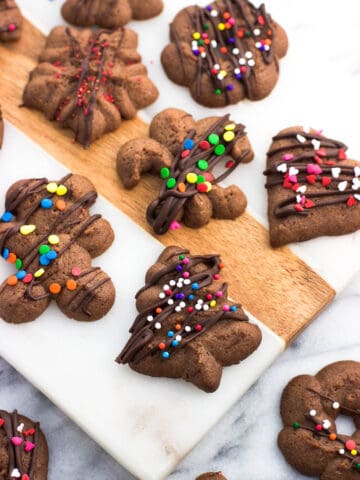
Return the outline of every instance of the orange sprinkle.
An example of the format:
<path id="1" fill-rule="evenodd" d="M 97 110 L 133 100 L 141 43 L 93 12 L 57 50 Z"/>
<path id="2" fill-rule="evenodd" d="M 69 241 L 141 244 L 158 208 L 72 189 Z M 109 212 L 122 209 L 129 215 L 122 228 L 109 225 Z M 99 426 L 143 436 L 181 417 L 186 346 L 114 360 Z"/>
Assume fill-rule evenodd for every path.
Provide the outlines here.
<path id="1" fill-rule="evenodd" d="M 159 345 L 159 349 L 162 350 L 164 350 L 166 347 L 165 343 L 160 343 Z"/>
<path id="2" fill-rule="evenodd" d="M 334 433 L 332 433 L 329 435 L 329 439 L 333 441 L 335 441 L 337 437 L 338 436 Z"/>
<path id="3" fill-rule="evenodd" d="M 210 44 L 210 39 L 205 39 L 204 42 L 207 46 L 208 45 Z"/>
<path id="4" fill-rule="evenodd" d="M 11 276 L 7 279 L 7 283 L 9 286 L 13 286 L 17 285 L 18 281 L 17 277 L 14 275 L 12 276 Z"/>
<path id="5" fill-rule="evenodd" d="M 52 283 L 49 287 L 50 294 L 51 293 L 55 295 L 59 294 L 61 291 L 61 286 L 57 283 Z"/>
<path id="6" fill-rule="evenodd" d="M 66 204 L 64 200 L 60 199 L 61 200 L 57 200 L 55 205 L 58 210 L 62 211 L 66 209 Z"/>
<path id="7" fill-rule="evenodd" d="M 201 53 L 205 52 L 205 48 L 203 47 L 198 47 L 199 52 Z"/>
<path id="8" fill-rule="evenodd" d="M 225 265 L 223 263 L 219 263 L 218 266 L 220 269 L 223 269 Z"/>
<path id="9" fill-rule="evenodd" d="M 267 34 L 268 36 L 272 36 L 272 30 L 268 29 L 270 30 L 267 30 Z"/>
<path id="10" fill-rule="evenodd" d="M 66 284 L 66 288 L 71 291 L 72 291 L 76 290 L 77 286 L 77 282 L 74 280 L 71 279 L 67 280 Z"/>
<path id="11" fill-rule="evenodd" d="M 229 12 L 224 12 L 223 17 L 223 18 L 227 20 L 227 18 L 228 20 L 231 16 Z"/>
<path id="12" fill-rule="evenodd" d="M 181 182 L 181 183 L 178 184 L 178 187 L 177 187 L 180 192 L 184 193 L 186 190 L 186 186 L 185 184 Z"/>
<path id="13" fill-rule="evenodd" d="M 176 330 L 181 330 L 181 325 L 179 324 L 178 323 L 175 327 Z"/>
<path id="14" fill-rule="evenodd" d="M 15 254 L 14 253 L 10 253 L 8 257 L 8 262 L 11 263 L 15 263 L 17 258 Z"/>
<path id="15" fill-rule="evenodd" d="M 157 307 L 155 311 L 158 315 L 159 314 L 163 311 L 162 310 L 159 306 L 158 309 Z"/>
<path id="16" fill-rule="evenodd" d="M 228 50 L 227 49 L 226 47 L 221 47 L 220 49 L 221 53 L 226 54 Z"/>
<path id="17" fill-rule="evenodd" d="M 270 39 L 266 39 L 265 42 L 266 45 L 271 45 L 272 44 L 272 40 Z"/>

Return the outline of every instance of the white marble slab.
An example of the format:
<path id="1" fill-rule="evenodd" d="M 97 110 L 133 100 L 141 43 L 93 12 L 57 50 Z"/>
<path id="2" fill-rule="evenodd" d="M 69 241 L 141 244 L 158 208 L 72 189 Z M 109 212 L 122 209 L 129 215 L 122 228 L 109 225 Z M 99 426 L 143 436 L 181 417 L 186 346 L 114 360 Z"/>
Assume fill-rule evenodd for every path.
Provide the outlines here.
<path id="1" fill-rule="evenodd" d="M 221 388 L 214 394 L 208 395 L 183 382 L 145 377 L 115 363 L 115 358 L 128 339 L 128 330 L 136 314 L 133 295 L 143 286 L 145 272 L 162 250 L 160 244 L 107 201 L 100 197 L 93 210 L 102 213 L 112 224 L 116 233 L 115 242 L 107 252 L 92 263 L 100 265 L 113 279 L 117 292 L 116 304 L 104 320 L 89 324 L 69 320 L 53 305 L 35 322 L 22 325 L 10 325 L 0 320 L 0 354 L 74 420 L 85 431 L 131 472 L 145 480 L 158 480 L 163 479 L 269 366 L 285 347 L 283 341 L 262 325 L 263 341 L 258 351 L 242 364 L 225 369 Z M 66 170 L 14 127 L 6 123 L 6 139 L 4 148 L 0 154 L 0 204 L 3 205 L 6 190 L 17 178 L 40 177 L 44 176 L 56 180 L 65 174 Z M 2 276 L 12 273 L 10 266 L 1 261 L 0 270 Z M 181 422 L 176 412 L 179 407 L 181 412 Z M 206 399 L 206 415 L 203 407 Z"/>

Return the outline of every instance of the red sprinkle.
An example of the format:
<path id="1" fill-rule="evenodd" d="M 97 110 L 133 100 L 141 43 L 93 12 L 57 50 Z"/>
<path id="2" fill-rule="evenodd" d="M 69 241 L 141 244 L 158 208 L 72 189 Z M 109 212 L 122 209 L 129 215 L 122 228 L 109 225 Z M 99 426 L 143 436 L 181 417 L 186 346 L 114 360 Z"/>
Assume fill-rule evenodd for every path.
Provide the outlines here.
<path id="1" fill-rule="evenodd" d="M 263 16 L 261 15 L 259 16 L 258 17 L 258 21 L 260 25 L 264 26 L 265 24 L 265 20 Z"/>
<path id="2" fill-rule="evenodd" d="M 208 150 L 210 148 L 210 144 L 209 142 L 204 140 L 203 142 L 202 140 L 199 144 L 200 149 L 204 150 Z"/>
<path id="3" fill-rule="evenodd" d="M 4 419 L 0 418 L 0 428 L 4 425 L 5 421 Z"/>
<path id="4" fill-rule="evenodd" d="M 344 150 L 342 149 L 340 149 L 338 156 L 339 159 L 342 160 L 348 159 L 347 158 L 347 156 Z"/>
<path id="5" fill-rule="evenodd" d="M 305 202 L 304 207 L 307 208 L 311 208 L 315 207 L 315 204 L 311 199 L 307 199 Z"/>
<path id="6" fill-rule="evenodd" d="M 208 189 L 207 185 L 204 183 L 202 183 L 197 185 L 197 190 L 201 193 L 206 193 Z"/>
<path id="7" fill-rule="evenodd" d="M 187 310 L 189 313 L 193 312 L 193 307 L 188 307 Z"/>
<path id="8" fill-rule="evenodd" d="M 25 437 L 30 436 L 31 436 L 35 434 L 35 429 L 33 428 L 30 429 L 23 432 Z"/>
<path id="9" fill-rule="evenodd" d="M 321 156 L 319 157 L 324 157 L 328 154 L 327 153 L 325 148 L 321 148 L 316 151 L 317 155 Z"/>
<path id="10" fill-rule="evenodd" d="M 327 186 L 331 184 L 332 182 L 332 178 L 330 177 L 323 176 L 322 179 L 322 186 L 326 187 Z"/>
<path id="11" fill-rule="evenodd" d="M 234 167 L 235 163 L 235 161 L 233 160 L 228 160 L 230 161 L 226 162 L 225 166 L 227 167 L 225 168 L 229 168 L 229 169 Z"/>
<path id="12" fill-rule="evenodd" d="M 292 184 L 292 187 L 291 187 L 293 191 L 297 191 L 300 186 L 300 184 L 298 183 Z"/>
<path id="13" fill-rule="evenodd" d="M 184 150 L 181 154 L 181 158 L 185 158 L 190 155 L 190 150 Z"/>
<path id="14" fill-rule="evenodd" d="M 289 178 L 285 178 L 283 183 L 283 187 L 286 188 L 292 188 L 292 183 L 287 179 Z"/>
<path id="15" fill-rule="evenodd" d="M 30 283 L 33 279 L 33 277 L 31 273 L 27 273 L 23 279 L 23 282 L 26 283 Z"/>
<path id="16" fill-rule="evenodd" d="M 350 451 L 356 449 L 357 449 L 357 445 L 355 441 L 351 440 L 349 440 L 345 443 L 345 447 Z"/>
<path id="17" fill-rule="evenodd" d="M 354 198 L 356 197 L 350 196 L 347 202 L 347 206 L 350 207 L 354 206 L 358 204 L 358 201 Z"/>
<path id="18" fill-rule="evenodd" d="M 203 327 L 199 324 L 198 324 L 194 327 L 196 331 L 200 332 L 201 331 Z"/>
<path id="19" fill-rule="evenodd" d="M 306 176 L 306 178 L 307 182 L 313 185 L 316 183 L 316 175 L 310 175 Z"/>
<path id="20" fill-rule="evenodd" d="M 322 431 L 322 425 L 318 424 L 319 425 L 315 425 L 317 426 L 315 427 L 317 431 Z"/>
<path id="21" fill-rule="evenodd" d="M 304 210 L 304 209 L 300 204 L 296 204 L 294 207 L 296 211 L 297 210 L 299 212 L 303 212 Z"/>

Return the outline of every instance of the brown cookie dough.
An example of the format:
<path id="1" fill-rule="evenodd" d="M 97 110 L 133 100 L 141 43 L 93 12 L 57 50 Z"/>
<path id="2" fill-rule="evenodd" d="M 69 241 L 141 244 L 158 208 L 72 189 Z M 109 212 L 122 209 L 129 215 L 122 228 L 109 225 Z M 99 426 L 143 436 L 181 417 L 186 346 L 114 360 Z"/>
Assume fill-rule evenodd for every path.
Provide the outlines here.
<path id="1" fill-rule="evenodd" d="M 360 363 L 352 361 L 340 361 L 323 368 L 316 376 L 304 375 L 296 377 L 288 384 L 283 393 L 281 403 L 281 414 L 284 425 L 283 430 L 279 433 L 278 443 L 288 463 L 303 474 L 320 478 L 320 480 L 359 480 L 360 471 Z M 336 420 L 339 415 L 345 415 L 351 417 L 354 422 L 354 433 L 351 437 L 337 432 Z"/>
<path id="2" fill-rule="evenodd" d="M 1 109 L 1 105 L 0 108 L 0 149 L 2 148 L 4 133 L 4 123 Z"/>
<path id="3" fill-rule="evenodd" d="M 226 477 L 223 476 L 222 472 L 210 472 L 202 474 L 198 477 L 197 478 L 196 480 L 227 480 Z"/>
<path id="4" fill-rule="evenodd" d="M 62 7 L 61 11 L 63 16 L 69 23 L 80 26 L 90 26 L 97 25 L 104 28 L 113 29 L 117 28 L 126 24 L 132 19 L 143 20 L 151 18 L 160 14 L 164 6 L 162 0 L 66 0 Z"/>
<path id="5" fill-rule="evenodd" d="M 313 238 L 326 235 L 340 235 L 353 232 L 360 228 L 360 162 L 353 161 L 346 158 L 346 153 L 347 148 L 342 142 L 327 138 L 320 132 L 312 129 L 301 127 L 292 127 L 282 131 L 275 137 L 268 153 L 267 164 L 267 169 L 264 173 L 267 177 L 266 187 L 268 191 L 268 213 L 270 229 L 270 239 L 272 247 L 277 247 L 292 242 L 304 241 Z"/>
<path id="6" fill-rule="evenodd" d="M 0 0 L 0 41 L 6 42 L 9 41 L 14 41 L 19 39 L 21 35 L 22 25 L 22 16 L 19 8 L 14 0 Z"/>
<path id="7" fill-rule="evenodd" d="M 44 312 L 53 298 L 64 315 L 82 321 L 92 321 L 100 319 L 111 309 L 115 298 L 115 289 L 109 276 L 98 267 L 92 267 L 92 259 L 106 251 L 113 241 L 114 235 L 110 224 L 99 215 L 90 215 L 89 208 L 95 203 L 97 196 L 94 186 L 89 180 L 82 176 L 69 174 L 58 182 L 49 182 L 46 178 L 21 180 L 12 185 L 6 194 L 5 212 L 0 218 L 0 251 L 4 259 L 16 267 L 17 273 L 9 277 L 0 287 L 0 318 L 10 323 L 20 323 L 32 321 Z"/>
<path id="8" fill-rule="evenodd" d="M 0 409 L 0 480 L 46 480 L 48 471 L 48 448 L 46 440 L 38 422 L 34 422 L 25 416 L 18 414 L 16 410 L 12 413 Z"/>
<path id="9" fill-rule="evenodd" d="M 148 172 L 160 174 L 163 181 L 158 197 L 148 207 L 146 216 L 148 222 L 156 234 L 164 234 L 170 229 L 178 228 L 181 221 L 189 227 L 198 228 L 208 223 L 211 218 L 235 219 L 245 211 L 247 203 L 245 195 L 237 186 L 221 187 L 218 183 L 224 179 L 241 163 L 249 162 L 254 155 L 243 125 L 231 121 L 228 114 L 222 117 L 210 117 L 197 121 L 189 114 L 179 109 L 167 109 L 155 116 L 150 125 L 150 138 L 131 140 L 121 147 L 117 160 L 117 172 L 125 187 L 132 188 L 137 185 L 143 173 Z M 221 164 L 223 173 L 214 173 L 213 169 Z"/>
<path id="10" fill-rule="evenodd" d="M 171 80 L 178 84 L 189 88 L 192 96 L 198 103 L 210 107 L 219 107 L 237 103 L 246 97 L 252 100 L 259 100 L 269 95 L 277 82 L 279 74 L 279 59 L 286 55 L 288 44 L 287 35 L 280 25 L 273 21 L 267 13 L 263 4 L 258 9 L 247 0 L 218 0 L 205 7 L 191 6 L 180 11 L 170 26 L 170 35 L 171 43 L 163 50 L 161 60 L 166 73 Z"/>
<path id="11" fill-rule="evenodd" d="M 238 363 L 246 358 L 257 349 L 261 341 L 261 330 L 255 325 L 251 324 L 240 306 L 227 299 L 227 284 L 222 282 L 220 273 L 223 267 L 219 255 L 190 255 L 189 250 L 173 246 L 165 249 L 156 262 L 147 272 L 144 287 L 136 294 L 136 305 L 139 313 L 130 330 L 132 336 L 117 359 L 118 363 L 127 364 L 134 370 L 140 373 L 156 377 L 182 378 L 207 392 L 214 392 L 219 387 L 223 368 Z"/>
<path id="12" fill-rule="evenodd" d="M 81 31 L 64 27 L 55 27 L 48 36 L 45 48 L 39 59 L 39 64 L 32 72 L 23 95 L 23 101 L 26 106 L 42 111 L 48 119 L 58 122 L 62 127 L 72 129 L 75 134 L 75 140 L 87 147 L 104 134 L 118 128 L 122 119 L 129 119 L 136 116 L 137 111 L 153 103 L 158 97 L 158 90 L 148 77 L 146 67 L 140 63 L 142 59 L 137 51 L 137 34 L 130 29 L 122 29 L 112 32 L 87 29 Z"/>

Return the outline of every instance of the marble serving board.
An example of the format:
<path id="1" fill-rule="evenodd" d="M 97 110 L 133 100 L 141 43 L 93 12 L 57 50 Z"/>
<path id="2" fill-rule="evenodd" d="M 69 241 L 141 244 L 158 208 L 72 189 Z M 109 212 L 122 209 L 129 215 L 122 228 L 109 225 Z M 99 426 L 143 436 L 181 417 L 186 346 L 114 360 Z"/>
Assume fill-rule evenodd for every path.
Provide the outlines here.
<path id="1" fill-rule="evenodd" d="M 22 90 L 44 42 L 43 34 L 62 21 L 59 14 L 60 1 L 38 0 L 34 2 L 19 0 L 19 5 L 36 27 L 26 21 L 23 39 L 15 45 L 0 46 L 0 99 L 7 122 L 5 148 L 0 154 L 0 202 L 7 187 L 19 177 L 35 176 L 60 177 L 65 172 L 64 167 L 89 176 L 103 195 L 94 209 L 112 221 L 117 234 L 114 246 L 96 262 L 113 277 L 118 293 L 116 304 L 106 319 L 87 326 L 66 319 L 52 306 L 39 320 L 29 325 L 13 326 L 0 322 L 0 353 L 72 418 L 116 459 L 137 476 L 146 480 L 159 480 L 165 477 L 295 337 L 333 298 L 360 268 L 360 233 L 337 238 L 325 238 L 273 251 L 268 244 L 264 180 L 261 174 L 271 137 L 280 129 L 291 124 L 310 124 L 349 144 L 351 156 L 360 158 L 360 137 L 352 117 L 358 115 L 359 107 L 353 97 L 356 87 L 356 78 L 349 75 L 352 70 L 351 56 L 356 54 L 356 17 L 337 11 L 339 35 L 346 35 L 347 56 L 331 36 L 326 21 L 319 22 L 325 8 L 337 8 L 329 2 L 304 0 L 296 13 L 293 5 L 285 0 L 274 0 L 269 8 L 290 33 L 290 52 L 281 64 L 282 74 L 275 90 L 269 98 L 259 103 L 244 102 L 237 106 L 221 110 L 247 125 L 256 156 L 252 164 L 243 166 L 228 180 L 243 187 L 249 199 L 248 213 L 236 222 L 216 222 L 196 233 L 185 228 L 158 239 L 151 236 L 144 220 L 144 207 L 160 183 L 147 177 L 137 190 L 130 193 L 123 190 L 116 178 L 114 160 L 119 145 L 130 138 L 146 134 L 146 124 L 156 112 L 169 106 L 180 106 L 199 117 L 217 112 L 203 108 L 193 102 L 186 89 L 175 86 L 163 75 L 158 56 L 168 37 L 168 24 L 178 9 L 193 2 L 165 0 L 166 7 L 162 16 L 148 22 L 134 22 L 130 25 L 140 33 L 140 49 L 150 75 L 159 86 L 160 98 L 152 107 L 141 113 L 141 118 L 124 124 L 118 131 L 106 136 L 86 151 L 71 142 L 71 134 L 57 129 L 36 112 L 18 108 Z M 136 314 L 132 296 L 143 283 L 144 272 L 161 250 L 159 240 L 164 244 L 178 243 L 202 251 L 220 252 L 231 267 L 230 280 L 232 297 L 240 301 L 262 328 L 264 339 L 260 349 L 242 364 L 225 369 L 222 385 L 215 394 L 207 395 L 184 383 L 144 377 L 115 364 L 113 360 L 128 337 L 127 330 Z"/>

